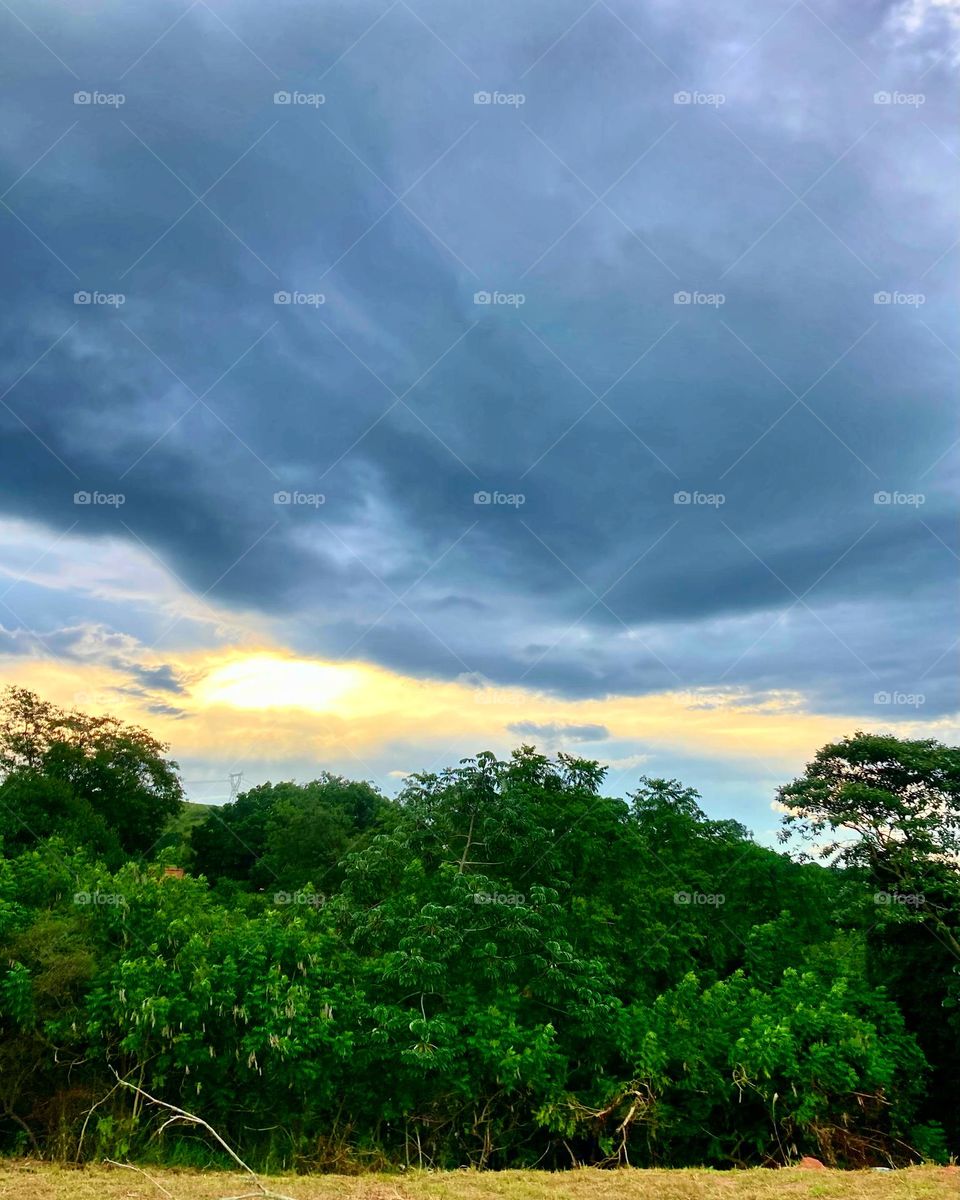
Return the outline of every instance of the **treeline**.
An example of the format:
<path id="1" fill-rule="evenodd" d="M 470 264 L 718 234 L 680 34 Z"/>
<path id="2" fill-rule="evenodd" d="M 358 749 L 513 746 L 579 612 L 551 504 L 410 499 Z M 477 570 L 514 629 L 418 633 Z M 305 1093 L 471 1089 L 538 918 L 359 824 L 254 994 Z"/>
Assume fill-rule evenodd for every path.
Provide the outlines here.
<path id="1" fill-rule="evenodd" d="M 201 1115 L 254 1166 L 338 1171 L 387 1166 L 777 1165 L 808 1153 L 840 1166 L 897 1165 L 960 1152 L 960 872 L 960 751 L 936 743 L 860 733 L 821 750 L 801 778 L 779 790 L 790 854 L 759 846 L 740 823 L 707 819 L 695 792 L 674 781 L 644 778 L 626 798 L 607 797 L 598 764 L 561 754 L 551 760 L 524 746 L 504 762 L 485 752 L 441 773 L 413 776 L 393 801 L 368 784 L 325 773 L 309 784 L 266 784 L 204 814 L 184 807 L 176 765 L 150 733 L 109 719 L 65 712 L 22 689 L 9 689 L 0 716 L 0 1151 L 80 1161 L 98 1157 L 204 1164 L 221 1161 L 211 1139 L 177 1126 L 156 1137 L 164 1118 L 142 1092 Z"/>

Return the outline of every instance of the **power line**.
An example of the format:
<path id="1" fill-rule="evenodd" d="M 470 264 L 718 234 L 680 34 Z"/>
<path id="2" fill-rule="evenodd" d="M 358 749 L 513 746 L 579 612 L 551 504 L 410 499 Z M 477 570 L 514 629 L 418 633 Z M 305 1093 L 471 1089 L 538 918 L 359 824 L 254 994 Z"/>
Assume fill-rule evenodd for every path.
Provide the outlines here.
<path id="1" fill-rule="evenodd" d="M 241 787 L 243 778 L 243 770 L 230 772 L 226 778 L 222 777 L 210 779 L 192 780 L 181 780 L 181 784 L 185 787 L 192 787 L 216 785 L 221 786 L 225 783 L 229 786 L 229 796 L 226 803 L 234 801 Z"/>

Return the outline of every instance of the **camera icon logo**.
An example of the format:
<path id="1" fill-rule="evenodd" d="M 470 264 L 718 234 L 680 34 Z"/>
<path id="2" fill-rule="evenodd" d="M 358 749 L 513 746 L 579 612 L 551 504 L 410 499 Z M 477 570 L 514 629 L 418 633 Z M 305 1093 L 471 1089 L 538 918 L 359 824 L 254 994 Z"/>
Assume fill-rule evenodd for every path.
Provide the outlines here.
<path id="1" fill-rule="evenodd" d="M 492 101 L 492 94 L 487 91 L 478 91 L 473 94 L 473 101 L 475 105 L 489 105 Z"/>
<path id="2" fill-rule="evenodd" d="M 674 492 L 673 500 L 674 504 L 681 505 L 689 505 L 691 502 L 691 493 L 684 491 Z"/>
<path id="3" fill-rule="evenodd" d="M 889 305 L 892 300 L 892 296 L 890 292 L 885 291 L 875 292 L 873 298 L 874 304 L 881 305 Z"/>
<path id="4" fill-rule="evenodd" d="M 891 93 L 887 91 L 879 91 L 874 93 L 873 100 L 874 104 L 881 105 L 887 105 L 891 104 L 892 98 Z"/>
<path id="5" fill-rule="evenodd" d="M 88 305 L 91 303 L 92 297 L 91 293 L 87 291 L 79 291 L 74 293 L 73 302 L 77 305 Z"/>
<path id="6" fill-rule="evenodd" d="M 273 102 L 276 105 L 289 105 L 292 101 L 292 93 L 285 91 L 279 91 L 274 93 Z"/>
<path id="7" fill-rule="evenodd" d="M 474 493 L 473 500 L 474 504 L 479 505 L 489 505 L 491 502 L 491 493 L 486 491 L 479 491 Z"/>
<path id="8" fill-rule="evenodd" d="M 291 303 L 291 293 L 286 291 L 278 291 L 274 293 L 273 302 L 278 305 L 286 305 Z"/>
<path id="9" fill-rule="evenodd" d="M 473 301 L 475 305 L 489 305 L 492 301 L 492 296 L 490 292 L 486 291 L 479 291 L 474 293 Z"/>
<path id="10" fill-rule="evenodd" d="M 278 491 L 273 494 L 273 500 L 274 504 L 285 505 L 291 504 L 291 493 L 288 491 Z"/>
<path id="11" fill-rule="evenodd" d="M 875 504 L 880 505 L 890 505 L 892 497 L 890 492 L 883 491 L 879 491 L 874 493 L 873 499 Z"/>
<path id="12" fill-rule="evenodd" d="M 692 101 L 692 94 L 688 91 L 680 91 L 673 94 L 673 103 L 680 105 L 689 105 Z"/>
<path id="13" fill-rule="evenodd" d="M 92 94 L 86 91 L 78 91 L 73 94 L 73 103 L 76 105 L 87 105 L 91 104 Z"/>
<path id="14" fill-rule="evenodd" d="M 91 493 L 87 491 L 79 491 L 74 493 L 73 498 L 74 504 L 81 505 L 89 505 L 91 502 Z"/>
<path id="15" fill-rule="evenodd" d="M 686 291 L 679 291 L 674 293 L 673 298 L 674 304 L 681 305 L 688 305 L 691 303 L 692 297 L 691 293 Z"/>
<path id="16" fill-rule="evenodd" d="M 885 691 L 875 692 L 873 700 L 876 705 L 886 705 L 891 703 L 891 694 Z"/>

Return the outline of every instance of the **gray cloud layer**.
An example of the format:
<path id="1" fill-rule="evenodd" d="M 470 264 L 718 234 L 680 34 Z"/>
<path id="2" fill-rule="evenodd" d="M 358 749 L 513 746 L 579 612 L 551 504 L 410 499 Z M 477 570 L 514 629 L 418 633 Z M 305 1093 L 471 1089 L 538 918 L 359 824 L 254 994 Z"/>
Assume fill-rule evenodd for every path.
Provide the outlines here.
<path id="1" fill-rule="evenodd" d="M 705 3 L 511 4 L 413 3 L 164 5 L 157 0 L 134 11 L 91 14 L 42 2 L 28 14 L 35 36 L 6 16 L 9 114 L 0 150 L 6 196 L 0 213 L 10 310 L 2 341 L 6 374 L 0 467 L 4 512 L 91 534 L 137 535 L 207 600 L 277 618 L 298 651 L 369 658 L 415 674 L 480 676 L 582 695 L 720 686 L 804 692 L 821 711 L 872 711 L 876 691 L 925 693 L 927 714 L 956 711 L 956 461 L 953 196 L 956 183 L 953 57 L 941 54 L 948 12 L 933 10 L 913 29 L 900 5 L 739 5 L 735 14 Z M 73 504 L 76 490 L 124 493 L 124 506 Z M 73 103 L 75 91 L 124 94 L 124 105 Z M 124 304 L 73 304 L 76 291 L 124 294 Z M 273 303 L 278 291 L 324 295 L 324 304 Z M 275 91 L 324 96 L 324 103 L 274 104 Z M 524 103 L 474 103 L 477 91 L 524 97 Z M 723 297 L 723 303 L 675 303 L 675 293 Z M 325 499 L 277 505 L 277 491 Z M 175 692 L 176 680 L 152 675 L 144 684 Z M 475 304 L 479 291 L 524 301 Z"/>

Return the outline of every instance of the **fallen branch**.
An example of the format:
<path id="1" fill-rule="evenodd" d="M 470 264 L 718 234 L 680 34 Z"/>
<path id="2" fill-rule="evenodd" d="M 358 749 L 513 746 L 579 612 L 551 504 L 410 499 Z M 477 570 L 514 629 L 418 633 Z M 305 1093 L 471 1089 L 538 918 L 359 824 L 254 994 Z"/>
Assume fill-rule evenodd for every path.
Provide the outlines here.
<path id="1" fill-rule="evenodd" d="M 129 1163 L 122 1163 L 109 1159 L 105 1159 L 104 1161 L 114 1166 L 135 1171 L 141 1174 L 151 1182 L 156 1187 L 172 1200 L 175 1200 L 172 1193 L 156 1180 L 141 1168 Z"/>
<path id="2" fill-rule="evenodd" d="M 76 1163 L 80 1163 L 84 1139 L 88 1124 L 93 1113 L 97 1108 L 112 1096 L 119 1086 L 119 1083 L 113 1086 L 108 1093 L 95 1102 L 86 1113 L 79 1137 L 75 1159 Z"/>
<path id="3" fill-rule="evenodd" d="M 199 1126 L 205 1129 L 240 1167 L 247 1173 L 258 1190 L 234 1197 L 224 1198 L 224 1200 L 249 1200 L 253 1197 L 266 1197 L 272 1200 L 293 1200 L 293 1198 L 267 1189 L 261 1182 L 258 1176 L 233 1150 L 210 1124 L 201 1118 L 185 1110 L 153 1096 L 137 1085 L 121 1078 L 117 1072 L 111 1068 L 119 1084 L 132 1090 L 148 1102 L 171 1111 L 174 1115 L 165 1122 L 157 1132 L 157 1137 L 170 1125 L 180 1122 Z"/>

